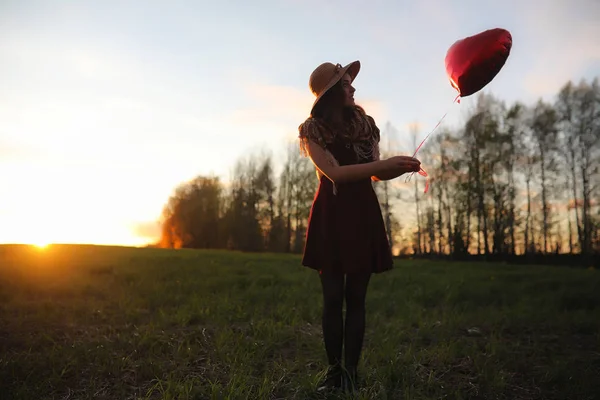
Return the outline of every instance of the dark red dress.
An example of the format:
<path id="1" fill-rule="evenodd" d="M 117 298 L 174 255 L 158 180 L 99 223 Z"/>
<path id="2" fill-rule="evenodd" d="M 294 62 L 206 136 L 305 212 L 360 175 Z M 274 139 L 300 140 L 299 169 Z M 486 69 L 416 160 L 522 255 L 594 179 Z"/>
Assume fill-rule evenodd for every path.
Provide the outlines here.
<path id="1" fill-rule="evenodd" d="M 309 218 L 302 265 L 317 270 L 332 270 L 345 273 L 365 272 L 380 273 L 392 269 L 393 264 L 392 256 L 378 199 L 374 190 L 373 183 L 369 178 L 353 182 L 333 184 L 326 176 L 322 176 L 314 198 Z M 352 139 L 344 135 L 336 135 L 328 138 L 315 128 L 303 130 L 301 125 L 301 138 L 309 138 L 323 146 L 335 159 L 340 166 L 373 161 L 378 155 L 379 132 L 376 128 L 372 133 Z M 377 146 L 377 153 L 368 155 L 356 151 L 353 143 L 368 147 L 370 142 Z"/>

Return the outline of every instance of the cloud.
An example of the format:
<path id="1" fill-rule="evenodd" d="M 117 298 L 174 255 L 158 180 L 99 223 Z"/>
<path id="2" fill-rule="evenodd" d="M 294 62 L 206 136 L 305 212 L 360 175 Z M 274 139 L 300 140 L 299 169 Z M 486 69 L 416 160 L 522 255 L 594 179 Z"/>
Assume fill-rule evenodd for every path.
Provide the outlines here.
<path id="1" fill-rule="evenodd" d="M 313 100 L 313 96 L 308 89 L 302 90 L 294 87 L 277 85 L 259 84 L 248 84 L 244 89 L 246 95 L 252 106 L 239 109 L 233 112 L 232 119 L 235 123 L 244 124 L 268 123 L 272 121 L 284 121 L 295 120 L 299 123 L 308 116 L 309 110 Z"/>
<path id="2" fill-rule="evenodd" d="M 74 38 L 67 43 L 60 39 L 50 35 L 38 37 L 22 32 L 9 32 L 8 37 L 0 42 L 0 60 L 4 59 L 4 64 L 13 68 L 13 79 L 20 75 L 28 77 L 26 81 L 21 80 L 10 82 L 21 89 L 33 84 L 49 86 L 53 83 L 58 85 L 75 84 L 80 84 L 85 80 L 112 83 L 116 80 L 125 81 L 139 77 L 140 70 L 131 56 L 123 51 L 118 51 L 108 48 L 96 47 L 92 48 Z"/>
<path id="3" fill-rule="evenodd" d="M 296 87 L 279 85 L 253 83 L 245 86 L 245 93 L 251 106 L 238 109 L 232 113 L 230 121 L 241 126 L 248 126 L 280 128 L 295 135 L 298 125 L 308 117 L 314 98 L 308 88 L 300 89 Z M 388 115 L 386 105 L 381 101 L 374 99 L 360 99 L 357 95 L 357 103 L 364 107 L 368 114 L 372 116 L 379 124 L 383 124 Z"/>
<path id="4" fill-rule="evenodd" d="M 29 144 L 13 142 L 0 139 L 0 162 L 25 161 L 38 160 L 44 156 L 44 152 L 39 148 Z"/>
<path id="5" fill-rule="evenodd" d="M 364 99 L 366 100 L 357 99 L 357 104 L 361 105 L 365 110 L 367 114 L 373 117 L 377 124 L 381 130 L 387 121 L 388 121 L 389 115 L 387 104 L 379 100 L 373 99 Z"/>
<path id="6" fill-rule="evenodd" d="M 228 132 L 240 132 L 233 141 L 229 141 L 227 145 L 230 150 L 230 154 L 236 158 L 252 152 L 267 150 L 275 152 L 276 163 L 283 162 L 282 156 L 290 145 L 297 146 L 298 134 L 298 127 L 309 115 L 314 98 L 308 87 L 301 88 L 296 86 L 266 83 L 257 79 L 246 79 L 246 83 L 239 83 L 242 90 L 242 104 L 222 117 L 222 125 Z M 386 104 L 376 99 L 370 98 L 362 99 L 357 95 L 357 103 L 364 107 L 367 113 L 373 117 L 380 128 L 383 129 L 388 115 Z"/>
<path id="7" fill-rule="evenodd" d="M 521 20 L 525 27 L 522 33 L 527 35 L 524 39 L 529 48 L 535 49 L 535 54 L 529 54 L 533 61 L 532 65 L 525 77 L 525 87 L 528 92 L 537 96 L 553 95 L 567 82 L 585 74 L 587 68 L 600 65 L 600 24 L 596 23 L 600 12 L 600 3 L 593 0 L 585 0 L 576 3 L 568 1 L 554 1 L 544 3 L 544 12 L 540 14 L 539 5 L 531 3 L 522 3 L 524 7 Z"/>

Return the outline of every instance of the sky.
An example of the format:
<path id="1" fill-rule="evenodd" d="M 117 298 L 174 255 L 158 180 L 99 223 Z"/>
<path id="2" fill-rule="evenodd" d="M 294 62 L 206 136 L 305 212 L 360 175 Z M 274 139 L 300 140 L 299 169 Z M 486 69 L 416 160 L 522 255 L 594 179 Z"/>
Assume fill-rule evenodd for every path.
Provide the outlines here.
<path id="1" fill-rule="evenodd" d="M 77 243 L 141 245 L 157 239 L 157 220 L 175 186 L 198 175 L 217 175 L 226 181 L 237 159 L 264 148 L 271 150 L 277 162 L 287 143 L 297 141 L 297 126 L 308 116 L 313 97 L 307 85 L 310 74 L 321 62 L 346 63 L 360 59 L 363 68 L 354 83 L 356 100 L 374 117 L 382 129 L 388 121 L 398 129 L 397 152 L 412 155 L 412 142 L 407 134 L 410 123 L 419 126 L 422 139 L 447 110 L 451 112 L 442 124 L 453 127 L 476 98 L 465 97 L 459 105 L 451 105 L 457 93 L 450 85 L 444 67 L 445 52 L 457 40 L 497 26 L 509 30 L 514 38 L 510 57 L 499 75 L 483 90 L 509 102 L 519 100 L 530 104 L 541 98 L 550 100 L 568 80 L 578 81 L 600 76 L 600 4 L 598 0 L 458 1 L 426 0 L 320 1 L 312 0 L 198 1 L 50 1 L 0 0 L 0 243 Z"/>

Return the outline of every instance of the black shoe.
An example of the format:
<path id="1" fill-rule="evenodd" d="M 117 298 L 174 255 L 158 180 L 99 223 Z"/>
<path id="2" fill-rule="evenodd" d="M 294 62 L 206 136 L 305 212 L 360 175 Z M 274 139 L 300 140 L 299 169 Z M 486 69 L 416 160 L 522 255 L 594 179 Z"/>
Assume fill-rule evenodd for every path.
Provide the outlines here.
<path id="1" fill-rule="evenodd" d="M 345 367 L 345 373 L 343 377 L 343 387 L 345 392 L 350 392 L 350 393 L 354 392 L 358 390 L 358 377 L 357 368 L 353 366 L 353 367 Z"/>
<path id="2" fill-rule="evenodd" d="M 329 367 L 325 377 L 322 382 L 318 385 L 317 391 L 324 391 L 333 389 L 337 388 L 341 388 L 342 384 L 342 371 L 341 366 L 337 365 L 338 366 L 331 366 Z"/>

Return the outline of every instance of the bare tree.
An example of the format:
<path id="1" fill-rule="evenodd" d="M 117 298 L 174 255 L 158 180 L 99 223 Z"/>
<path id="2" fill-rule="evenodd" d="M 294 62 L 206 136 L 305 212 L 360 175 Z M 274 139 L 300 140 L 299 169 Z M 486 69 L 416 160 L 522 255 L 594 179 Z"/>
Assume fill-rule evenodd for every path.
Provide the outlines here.
<path id="1" fill-rule="evenodd" d="M 414 178 L 414 197 L 416 212 L 416 240 L 415 249 L 417 254 L 423 253 L 422 243 L 421 236 L 422 231 L 421 224 L 420 201 L 420 197 L 419 180 Z M 417 124 L 411 124 L 409 128 L 409 134 L 412 140 L 412 146 L 416 149 L 419 143 L 418 140 L 419 132 Z"/>
<path id="2" fill-rule="evenodd" d="M 541 101 L 539 101 L 533 111 L 533 115 L 531 125 L 534 141 L 537 147 L 537 154 L 539 155 L 542 210 L 542 221 L 543 251 L 548 253 L 549 231 L 552 223 L 550 213 L 550 197 L 548 187 L 548 174 L 553 174 L 556 170 L 556 163 L 555 156 L 557 136 L 557 124 L 558 120 L 556 112 L 551 106 Z"/>

